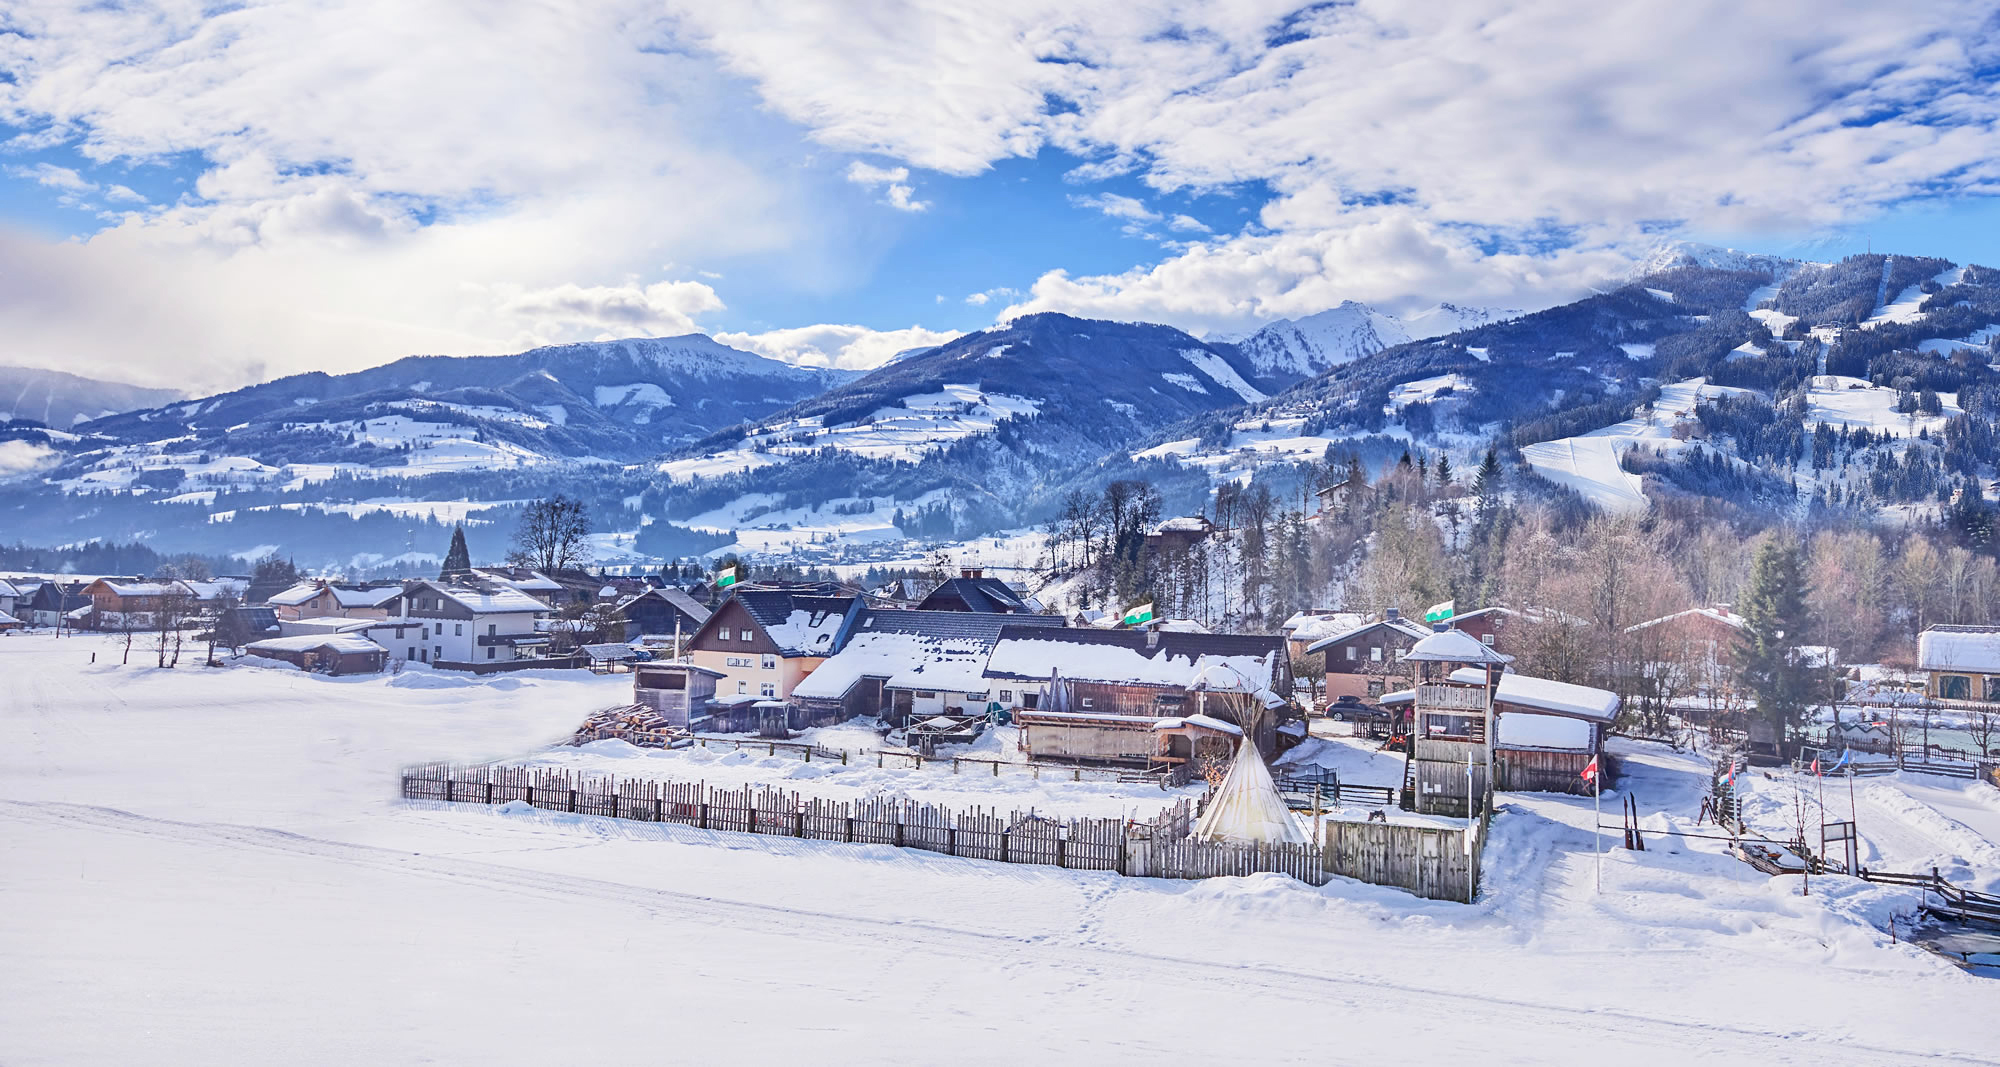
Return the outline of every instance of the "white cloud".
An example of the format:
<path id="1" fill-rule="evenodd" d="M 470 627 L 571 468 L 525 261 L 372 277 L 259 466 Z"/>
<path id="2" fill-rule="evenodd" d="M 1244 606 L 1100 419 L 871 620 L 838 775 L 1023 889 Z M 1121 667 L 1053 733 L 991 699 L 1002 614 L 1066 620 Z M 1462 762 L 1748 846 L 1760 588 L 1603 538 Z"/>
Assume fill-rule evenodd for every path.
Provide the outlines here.
<path id="1" fill-rule="evenodd" d="M 1178 232 L 1191 232 L 1206 233 L 1211 231 L 1209 226 L 1197 219 L 1185 214 L 1176 214 L 1167 220 L 1169 227 Z"/>
<path id="2" fill-rule="evenodd" d="M 884 0 L 856 19 L 825 9 L 793 19 L 794 5 L 749 0 L 690 8 L 683 17 L 780 112 L 808 125 L 822 142 L 956 174 L 1054 146 L 1085 156 L 1072 181 L 1134 174 L 1159 191 L 1229 192 L 1251 182 L 1275 193 L 1249 233 L 1189 246 L 1158 266 L 1086 280 L 1051 272 L 1032 298 L 1046 306 L 1093 307 L 1286 306 L 1306 293 L 1469 299 L 1479 293 L 1568 292 L 1588 264 L 1635 254 L 1665 222 L 1713 232 L 1801 231 L 1863 219 L 1905 196 L 2000 192 L 2000 87 L 1987 74 L 2000 55 L 1989 4 L 1967 0 L 1890 7 L 1863 0 L 1740 5 L 1717 0 L 1611 6 L 1576 0 L 1487 0 L 1437 6 L 1377 0 L 1305 7 L 1290 1 L 978 5 L 927 0 Z M 1235 297 L 1175 291 L 1175 278 L 1199 276 Z M 1529 249 L 1488 255 L 1480 245 Z M 1361 262 L 1361 254 L 1408 257 Z"/>
<path id="3" fill-rule="evenodd" d="M 0 482 L 36 472 L 55 465 L 61 459 L 61 455 L 42 443 L 17 440 L 0 441 Z"/>
<path id="4" fill-rule="evenodd" d="M 715 334 L 715 338 L 723 343 L 794 364 L 859 370 L 882 366 L 901 352 L 940 345 L 960 335 L 956 332 L 930 330 L 919 326 L 885 331 L 854 325 L 829 324 L 751 333 L 729 332 Z"/>
<path id="5" fill-rule="evenodd" d="M 930 203 L 913 199 L 913 187 L 908 183 L 909 171 L 907 167 L 878 168 L 861 161 L 853 161 L 845 175 L 849 182 L 865 186 L 883 186 L 885 194 L 883 202 L 902 211 L 921 212 L 929 209 Z"/>
<path id="6" fill-rule="evenodd" d="M 1135 198 L 1107 192 L 1098 194 L 1069 196 L 1072 205 L 1094 209 L 1108 217 L 1137 222 L 1152 222 L 1162 218 L 1159 214 L 1147 208 L 1143 202 Z"/>
<path id="7" fill-rule="evenodd" d="M 6 169 L 10 175 L 31 180 L 42 186 L 74 192 L 95 191 L 97 185 L 86 180 L 74 169 L 43 162 L 30 167 L 22 166 L 10 166 Z"/>
<path id="8" fill-rule="evenodd" d="M 698 331 L 694 316 L 724 309 L 723 303 L 710 286 L 699 282 L 681 281 L 639 285 L 583 287 L 571 283 L 509 296 L 499 305 L 498 312 L 515 318 L 538 335 L 552 336 L 590 329 L 609 337 L 628 337 L 636 334 L 677 335 Z"/>

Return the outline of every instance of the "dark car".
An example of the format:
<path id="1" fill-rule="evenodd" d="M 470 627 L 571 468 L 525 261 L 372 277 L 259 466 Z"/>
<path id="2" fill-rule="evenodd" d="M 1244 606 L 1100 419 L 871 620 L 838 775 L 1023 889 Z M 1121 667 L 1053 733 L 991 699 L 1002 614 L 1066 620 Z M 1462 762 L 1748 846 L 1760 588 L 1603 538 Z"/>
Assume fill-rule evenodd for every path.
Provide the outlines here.
<path id="1" fill-rule="evenodd" d="M 1325 709 L 1324 716 L 1336 721 L 1351 722 L 1389 722 L 1393 716 L 1391 712 L 1376 705 L 1371 705 L 1352 695 L 1343 695 Z"/>

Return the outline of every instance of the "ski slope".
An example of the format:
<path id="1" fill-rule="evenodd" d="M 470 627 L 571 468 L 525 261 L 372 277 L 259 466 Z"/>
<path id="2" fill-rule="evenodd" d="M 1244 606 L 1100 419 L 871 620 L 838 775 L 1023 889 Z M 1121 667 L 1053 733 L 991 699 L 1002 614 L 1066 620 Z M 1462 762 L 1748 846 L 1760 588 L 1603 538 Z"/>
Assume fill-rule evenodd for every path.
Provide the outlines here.
<path id="1" fill-rule="evenodd" d="M 1575 490 L 1594 506 L 1613 513 L 1643 513 L 1649 506 L 1640 477 L 1623 470 L 1618 460 L 1625 450 L 1642 443 L 1658 448 L 1675 449 L 1684 443 L 1673 439 L 1673 426 L 1693 418 L 1697 400 L 1725 394 L 1742 394 L 1751 390 L 1708 385 L 1705 379 L 1697 378 L 1663 386 L 1651 419 L 1639 414 L 1622 422 L 1578 436 L 1531 444 L 1520 449 L 1524 460 L 1536 472 L 1551 481 Z"/>
<path id="2" fill-rule="evenodd" d="M 399 802 L 395 768 L 413 759 L 492 759 L 536 751 L 626 691 L 626 678 L 550 671 L 472 680 L 413 668 L 395 677 L 328 679 L 285 669 L 119 666 L 115 639 L 0 637 L 0 909 L 0 1033 L 7 1063 L 289 1064 L 633 1062 L 996 1063 L 1341 1062 L 1894 1064 L 1991 1061 L 1991 987 L 1863 922 L 1891 904 L 1870 887 L 1831 885 L 1807 898 L 1702 844 L 1607 853 L 1595 888 L 1591 804 L 1578 797 L 1511 795 L 1495 824 L 1481 902 L 1453 906 L 1342 880 L 1317 889 L 1273 875 L 1178 883 L 544 812 Z M 1691 756 L 1640 751 L 1624 757 L 1650 820 L 1692 820 L 1703 764 Z"/>

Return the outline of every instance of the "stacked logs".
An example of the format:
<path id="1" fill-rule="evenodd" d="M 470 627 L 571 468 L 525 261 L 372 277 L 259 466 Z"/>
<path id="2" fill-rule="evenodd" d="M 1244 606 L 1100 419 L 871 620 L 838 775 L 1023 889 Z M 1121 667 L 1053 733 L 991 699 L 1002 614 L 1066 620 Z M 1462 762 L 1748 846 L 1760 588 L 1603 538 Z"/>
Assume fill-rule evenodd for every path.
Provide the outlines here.
<path id="1" fill-rule="evenodd" d="M 600 740 L 618 739 L 640 747 L 668 748 L 684 744 L 691 736 L 687 730 L 674 725 L 662 714 L 646 706 L 636 704 L 611 708 L 594 713 L 575 731 L 568 744 L 581 745 Z"/>

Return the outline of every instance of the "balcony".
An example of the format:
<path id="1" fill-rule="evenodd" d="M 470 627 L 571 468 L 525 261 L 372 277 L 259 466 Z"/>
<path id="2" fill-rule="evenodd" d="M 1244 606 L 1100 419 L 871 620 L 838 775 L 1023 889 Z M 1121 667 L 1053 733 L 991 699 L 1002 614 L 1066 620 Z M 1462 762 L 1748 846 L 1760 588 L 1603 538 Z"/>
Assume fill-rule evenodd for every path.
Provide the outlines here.
<path id="1" fill-rule="evenodd" d="M 1421 708 L 1432 708 L 1484 712 L 1487 707 L 1487 695 L 1484 687 L 1444 683 L 1421 684 L 1417 689 L 1416 704 Z"/>

